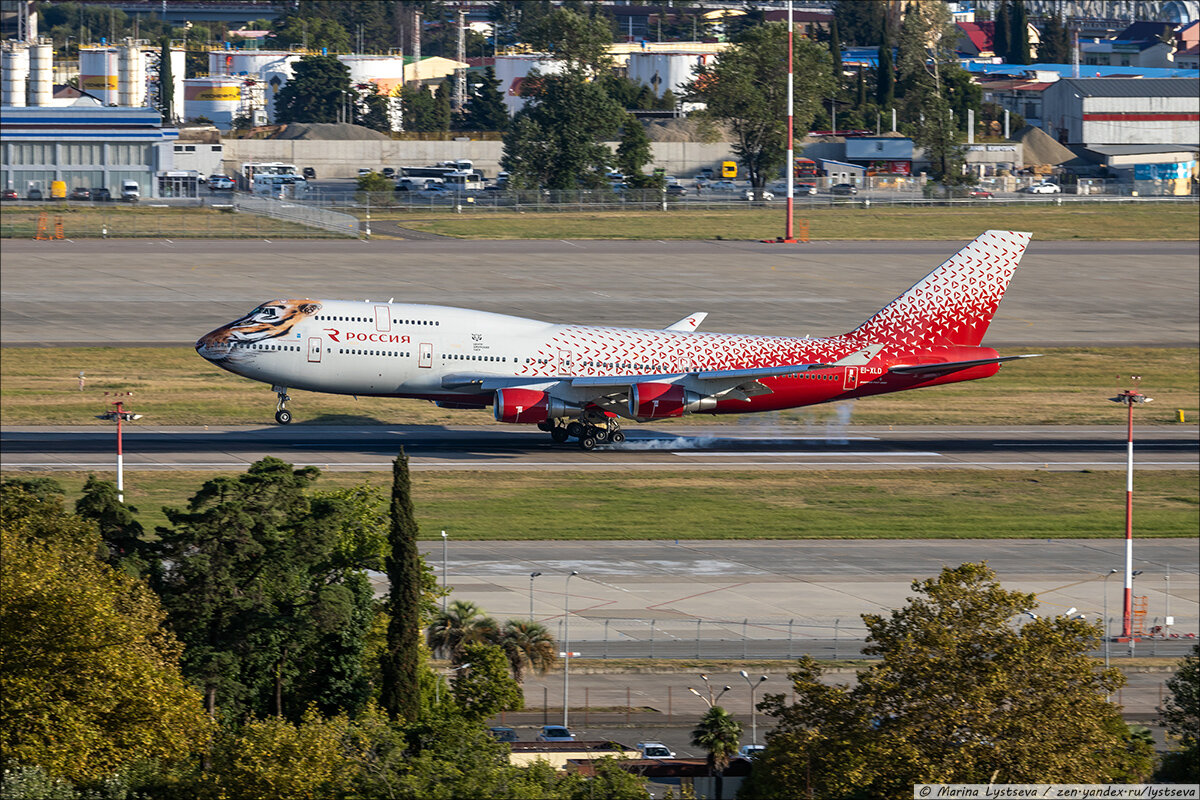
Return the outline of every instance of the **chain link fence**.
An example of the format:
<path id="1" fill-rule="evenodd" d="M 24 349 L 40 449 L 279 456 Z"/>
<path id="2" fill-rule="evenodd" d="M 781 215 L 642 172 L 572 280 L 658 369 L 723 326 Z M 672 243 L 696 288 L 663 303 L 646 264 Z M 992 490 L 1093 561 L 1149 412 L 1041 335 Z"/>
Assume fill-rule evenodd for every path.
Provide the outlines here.
<path id="1" fill-rule="evenodd" d="M 259 196 L 234 193 L 232 200 L 232 204 L 235 211 L 263 216 L 313 228 L 321 229 L 337 235 L 355 237 L 359 236 L 359 219 L 355 216 L 310 204 Z"/>

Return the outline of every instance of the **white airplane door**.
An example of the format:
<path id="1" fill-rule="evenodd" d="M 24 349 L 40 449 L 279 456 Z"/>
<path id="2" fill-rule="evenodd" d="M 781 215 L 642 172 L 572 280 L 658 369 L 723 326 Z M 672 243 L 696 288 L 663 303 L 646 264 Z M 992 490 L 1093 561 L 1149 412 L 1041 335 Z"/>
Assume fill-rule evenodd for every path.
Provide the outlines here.
<path id="1" fill-rule="evenodd" d="M 374 306 L 376 332 L 389 332 L 391 329 L 391 319 L 390 308 L 386 306 Z"/>
<path id="2" fill-rule="evenodd" d="M 851 366 L 845 368 L 843 388 L 846 390 L 852 390 L 858 387 L 858 378 L 859 368 L 857 367 Z"/>
<path id="3" fill-rule="evenodd" d="M 433 347 L 432 343 L 420 343 L 419 348 L 419 357 L 418 368 L 431 368 L 433 357 Z"/>
<path id="4" fill-rule="evenodd" d="M 558 350 L 558 375 L 568 375 L 572 374 L 573 367 L 572 360 L 572 355 L 570 351 L 564 350 Z"/>
<path id="5" fill-rule="evenodd" d="M 308 342 L 308 362 L 312 363 L 321 362 L 322 344 L 322 339 L 319 337 L 309 337 Z"/>

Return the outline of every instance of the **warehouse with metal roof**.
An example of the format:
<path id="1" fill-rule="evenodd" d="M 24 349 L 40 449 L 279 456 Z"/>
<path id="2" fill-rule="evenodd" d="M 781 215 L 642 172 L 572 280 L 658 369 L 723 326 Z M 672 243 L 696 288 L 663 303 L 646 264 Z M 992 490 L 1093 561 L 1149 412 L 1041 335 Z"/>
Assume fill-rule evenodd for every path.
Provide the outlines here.
<path id="1" fill-rule="evenodd" d="M 1082 78 L 1059 80 L 1043 91 L 1042 127 L 1062 144 L 1091 146 L 1096 145 L 1198 145 L 1200 138 L 1200 81 L 1190 78 Z"/>

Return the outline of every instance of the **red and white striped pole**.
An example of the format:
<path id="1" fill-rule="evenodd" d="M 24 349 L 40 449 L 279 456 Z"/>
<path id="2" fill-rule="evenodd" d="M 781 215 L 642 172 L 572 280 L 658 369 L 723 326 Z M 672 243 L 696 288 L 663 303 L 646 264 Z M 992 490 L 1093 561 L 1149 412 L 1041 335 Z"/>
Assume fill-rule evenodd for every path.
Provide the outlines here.
<path id="1" fill-rule="evenodd" d="M 1127 473 L 1125 523 L 1125 555 L 1123 619 L 1121 641 L 1133 642 L 1132 596 L 1134 574 L 1133 563 L 1132 512 L 1133 477 L 1133 408 L 1135 404 L 1148 402 L 1152 400 L 1136 390 L 1126 390 L 1111 400 L 1124 404 L 1127 408 Z"/>
<path id="2" fill-rule="evenodd" d="M 793 27 L 793 3 L 789 0 L 788 5 L 788 67 L 787 90 L 787 159 L 786 163 L 787 181 L 787 216 L 785 234 L 785 241 L 794 242 L 794 102 L 794 87 L 793 62 L 794 58 Z"/>

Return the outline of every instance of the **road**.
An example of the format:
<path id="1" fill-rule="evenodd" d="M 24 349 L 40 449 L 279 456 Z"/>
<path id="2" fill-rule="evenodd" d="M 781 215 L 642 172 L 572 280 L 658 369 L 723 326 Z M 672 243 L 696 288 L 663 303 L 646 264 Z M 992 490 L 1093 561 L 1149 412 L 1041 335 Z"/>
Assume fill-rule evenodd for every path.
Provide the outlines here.
<path id="1" fill-rule="evenodd" d="M 912 285 L 965 243 L 960 241 L 880 242 L 823 242 L 785 247 L 740 241 L 464 241 L 456 240 L 296 241 L 112 240 L 47 242 L 11 240 L 4 243 L 4 280 L 0 288 L 0 337 L 6 345 L 184 345 L 271 297 L 370 298 L 457 306 L 542 319 L 590 324 L 661 327 L 696 311 L 711 312 L 703 330 L 768 335 L 827 335 L 850 330 Z M 1200 253 L 1193 242 L 1109 242 L 1033 240 L 984 341 L 991 346 L 1195 346 L 1200 337 L 1196 304 L 1200 286 Z"/>
<path id="2" fill-rule="evenodd" d="M 125 426 L 123 459 L 127 470 L 241 470 L 269 453 L 300 465 L 315 465 L 328 470 L 387 470 L 400 447 L 404 448 L 415 471 L 446 470 L 806 470 L 947 469 L 1090 470 L 1125 469 L 1124 432 L 1105 426 L 969 427 L 776 426 L 768 420 L 749 418 L 736 425 L 629 426 L 626 443 L 585 452 L 569 444 L 554 445 L 545 434 L 525 426 L 339 426 L 301 425 L 170 427 L 136 424 Z M 10 427 L 0 428 L 0 466 L 4 469 L 82 470 L 111 467 L 115 440 L 111 429 L 91 427 Z M 1136 428 L 1138 469 L 1196 469 L 1200 466 L 1200 438 L 1196 425 Z"/>

